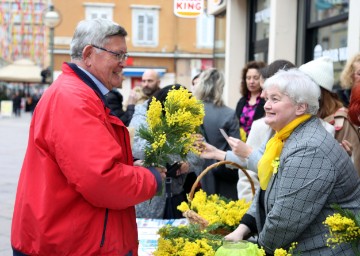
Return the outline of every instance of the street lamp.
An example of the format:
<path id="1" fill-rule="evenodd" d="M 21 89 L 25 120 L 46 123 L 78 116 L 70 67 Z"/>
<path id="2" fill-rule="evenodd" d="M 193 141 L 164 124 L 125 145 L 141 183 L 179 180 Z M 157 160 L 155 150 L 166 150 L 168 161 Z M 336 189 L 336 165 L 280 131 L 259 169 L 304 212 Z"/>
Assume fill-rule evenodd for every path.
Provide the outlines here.
<path id="1" fill-rule="evenodd" d="M 50 52 L 50 85 L 53 81 L 54 71 L 54 30 L 61 22 L 61 15 L 54 7 L 52 3 L 48 8 L 43 11 L 43 21 L 46 27 L 50 28 L 49 40 Z"/>

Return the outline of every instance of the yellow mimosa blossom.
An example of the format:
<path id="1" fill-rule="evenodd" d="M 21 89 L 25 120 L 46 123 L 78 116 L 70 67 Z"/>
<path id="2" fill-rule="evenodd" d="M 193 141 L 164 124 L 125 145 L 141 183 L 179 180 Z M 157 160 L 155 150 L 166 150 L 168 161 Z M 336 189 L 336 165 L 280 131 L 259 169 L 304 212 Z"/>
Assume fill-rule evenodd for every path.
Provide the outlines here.
<path id="1" fill-rule="evenodd" d="M 176 208 L 180 210 L 178 211 L 184 212 L 190 209 L 188 204 L 185 202 L 183 202 Z"/>
<path id="2" fill-rule="evenodd" d="M 194 145 L 195 140 L 192 136 L 197 133 L 200 125 L 202 124 L 204 115 L 204 106 L 202 102 L 197 100 L 188 90 L 182 87 L 178 89 L 173 88 L 169 91 L 165 100 L 162 106 L 161 102 L 153 98 L 149 106 L 147 113 L 147 127 L 140 127 L 138 131 L 140 137 L 144 139 L 148 142 L 144 150 L 145 155 L 144 164 L 147 165 L 164 166 L 168 163 L 170 156 L 180 156 L 181 159 L 185 160 L 187 153 L 190 152 L 199 153 Z"/>
<path id="3" fill-rule="evenodd" d="M 149 108 L 146 115 L 147 117 L 147 122 L 150 129 L 154 131 L 155 127 L 161 124 L 162 106 L 160 102 L 154 98 L 153 99 L 150 104 Z"/>
<path id="4" fill-rule="evenodd" d="M 177 208 L 183 212 L 187 211 L 189 207 L 196 212 L 203 218 L 209 222 L 209 225 L 216 224 L 220 225 L 224 225 L 235 228 L 239 225 L 240 221 L 250 206 L 251 202 L 246 203 L 245 199 L 227 202 L 219 197 L 217 194 L 213 195 L 207 196 L 203 190 L 199 190 L 195 195 L 189 206 L 185 207 L 185 201 Z"/>
<path id="5" fill-rule="evenodd" d="M 343 216 L 339 213 L 335 213 L 334 215 L 328 216 L 324 222 L 325 225 L 328 226 L 330 232 L 330 236 L 328 236 L 327 242 L 328 246 L 335 246 L 336 244 L 347 243 L 358 240 L 360 239 L 360 227 L 356 226 L 356 225 L 355 221 L 349 218 Z"/>
<path id="6" fill-rule="evenodd" d="M 271 165 L 273 168 L 273 175 L 277 173 L 278 171 L 278 169 L 280 165 L 280 161 L 279 157 L 277 157 L 272 161 Z"/>
<path id="7" fill-rule="evenodd" d="M 256 256 L 266 256 L 266 253 L 264 249 L 263 248 L 259 248 L 258 251 L 258 255 Z"/>
<path id="8" fill-rule="evenodd" d="M 153 142 L 151 146 L 152 146 L 153 151 L 156 151 L 157 149 L 162 147 L 166 142 L 166 134 L 163 133 L 163 134 L 158 135 L 158 136 L 154 142 Z"/>
<path id="9" fill-rule="evenodd" d="M 281 248 L 280 249 L 276 249 L 274 253 L 274 256 L 291 256 L 291 255 L 287 253 L 287 251 Z"/>

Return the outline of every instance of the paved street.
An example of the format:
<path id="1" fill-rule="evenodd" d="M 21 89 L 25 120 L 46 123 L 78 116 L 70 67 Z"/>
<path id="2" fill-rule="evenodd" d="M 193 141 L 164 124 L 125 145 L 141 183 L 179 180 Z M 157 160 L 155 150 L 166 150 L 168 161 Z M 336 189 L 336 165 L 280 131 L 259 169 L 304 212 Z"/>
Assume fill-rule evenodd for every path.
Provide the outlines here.
<path id="1" fill-rule="evenodd" d="M 30 113 L 22 113 L 21 118 L 9 117 L 0 117 L 0 256 L 11 256 L 12 252 L 10 242 L 11 221 L 18 178 L 26 148 L 28 135 L 28 130 L 31 117 Z"/>

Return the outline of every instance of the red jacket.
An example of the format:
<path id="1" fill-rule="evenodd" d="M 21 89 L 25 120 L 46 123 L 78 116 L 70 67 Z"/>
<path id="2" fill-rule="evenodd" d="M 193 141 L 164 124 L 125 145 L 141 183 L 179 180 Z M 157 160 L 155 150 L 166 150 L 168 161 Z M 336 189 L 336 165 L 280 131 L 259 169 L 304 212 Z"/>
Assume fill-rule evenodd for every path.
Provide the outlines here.
<path id="1" fill-rule="evenodd" d="M 138 238 L 134 205 L 153 197 L 158 187 L 160 175 L 145 168 L 133 166 L 128 130 L 117 117 L 111 115 L 94 90 L 81 80 L 67 64 L 63 64 L 63 72 L 44 94 L 37 106 L 31 122 L 28 146 L 20 176 L 17 192 L 12 225 L 11 243 L 15 249 L 29 255 L 124 255 L 130 251 L 137 256 Z"/>

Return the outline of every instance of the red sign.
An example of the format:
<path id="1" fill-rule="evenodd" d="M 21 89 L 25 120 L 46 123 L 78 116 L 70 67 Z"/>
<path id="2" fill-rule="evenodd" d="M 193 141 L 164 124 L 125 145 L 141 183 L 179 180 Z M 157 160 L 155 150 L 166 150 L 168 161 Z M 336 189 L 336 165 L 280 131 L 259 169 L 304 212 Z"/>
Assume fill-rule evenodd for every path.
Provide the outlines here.
<path id="1" fill-rule="evenodd" d="M 201 14 L 203 13 L 204 8 L 204 4 L 203 0 L 174 0 L 174 14 L 179 17 L 191 18 L 195 18 Z"/>

